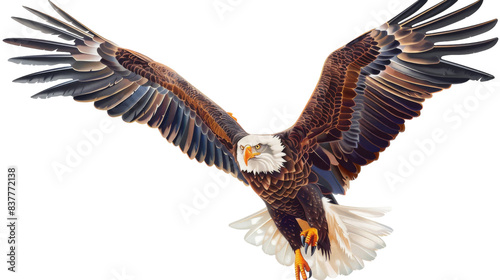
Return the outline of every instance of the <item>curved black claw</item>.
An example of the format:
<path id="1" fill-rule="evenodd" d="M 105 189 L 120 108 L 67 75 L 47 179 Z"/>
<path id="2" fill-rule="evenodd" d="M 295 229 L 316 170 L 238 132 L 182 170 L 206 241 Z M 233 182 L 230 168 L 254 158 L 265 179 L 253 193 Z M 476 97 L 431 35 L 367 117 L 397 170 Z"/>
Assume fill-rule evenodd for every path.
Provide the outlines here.
<path id="1" fill-rule="evenodd" d="M 309 273 L 308 278 L 308 279 L 312 277 L 312 269 L 310 269 L 308 273 Z"/>
<path id="2" fill-rule="evenodd" d="M 303 235 L 301 235 L 301 240 L 302 246 L 305 246 L 305 236 Z"/>
<path id="3" fill-rule="evenodd" d="M 311 249 L 311 256 L 313 256 L 316 250 L 317 246 L 312 246 Z"/>
<path id="4" fill-rule="evenodd" d="M 307 254 L 307 251 L 309 247 L 309 244 L 307 243 L 306 242 L 304 246 L 305 250 L 305 254 Z"/>

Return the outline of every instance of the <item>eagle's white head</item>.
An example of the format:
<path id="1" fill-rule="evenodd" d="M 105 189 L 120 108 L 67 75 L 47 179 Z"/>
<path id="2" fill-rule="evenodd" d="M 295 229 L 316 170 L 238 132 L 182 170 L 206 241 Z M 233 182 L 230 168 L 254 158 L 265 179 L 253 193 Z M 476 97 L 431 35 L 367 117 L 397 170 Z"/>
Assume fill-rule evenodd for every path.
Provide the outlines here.
<path id="1" fill-rule="evenodd" d="M 279 137 L 271 135 L 247 135 L 237 142 L 237 160 L 241 170 L 250 173 L 266 173 L 279 172 L 285 161 L 284 156 L 286 155 L 283 151 L 285 147 L 282 143 Z"/>

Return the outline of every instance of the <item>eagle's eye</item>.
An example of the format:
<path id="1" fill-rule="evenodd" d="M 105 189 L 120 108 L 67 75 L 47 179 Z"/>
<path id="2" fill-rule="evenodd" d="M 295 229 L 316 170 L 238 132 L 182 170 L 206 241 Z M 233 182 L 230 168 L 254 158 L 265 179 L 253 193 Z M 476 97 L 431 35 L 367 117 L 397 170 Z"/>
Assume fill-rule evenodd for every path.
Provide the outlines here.
<path id="1" fill-rule="evenodd" d="M 258 150 L 262 147 L 260 146 L 262 145 L 258 144 L 254 147 Z"/>
<path id="2" fill-rule="evenodd" d="M 244 146 L 242 145 L 240 145 L 240 149 L 243 150 L 244 150 Z"/>

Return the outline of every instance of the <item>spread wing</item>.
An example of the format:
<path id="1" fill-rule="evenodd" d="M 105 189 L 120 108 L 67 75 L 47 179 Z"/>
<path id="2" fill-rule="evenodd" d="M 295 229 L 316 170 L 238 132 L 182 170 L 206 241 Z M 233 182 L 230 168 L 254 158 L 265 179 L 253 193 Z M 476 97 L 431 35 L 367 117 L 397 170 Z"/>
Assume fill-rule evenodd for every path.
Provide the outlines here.
<path id="1" fill-rule="evenodd" d="M 84 102 L 93 102 L 97 109 L 106 110 L 111 117 L 121 116 L 124 121 L 142 123 L 158 129 L 166 140 L 177 146 L 192 159 L 217 167 L 247 183 L 240 172 L 232 153 L 235 137 L 246 134 L 236 121 L 225 111 L 199 91 L 172 69 L 136 52 L 120 47 L 92 31 L 52 3 L 50 4 L 67 22 L 29 8 L 25 8 L 49 24 L 13 17 L 17 21 L 33 29 L 50 34 L 71 42 L 67 43 L 27 38 L 6 38 L 4 42 L 25 47 L 56 52 L 55 54 L 25 56 L 9 59 L 13 62 L 32 65 L 51 65 L 66 64 L 66 66 L 38 72 L 16 79 L 15 82 L 31 83 L 46 82 L 63 79 L 69 80 L 44 90 L 33 96 L 35 98 L 48 98 L 58 96 L 71 96 L 74 100 Z"/>
<path id="2" fill-rule="evenodd" d="M 445 15 L 440 14 L 454 4 L 457 0 L 443 1 L 417 15 L 413 16 L 427 1 L 423 0 L 415 3 L 400 14 L 380 27 L 367 32 L 331 54 L 326 61 L 319 81 L 310 99 L 298 121 L 289 130 L 289 138 L 298 148 L 305 147 L 309 149 L 311 165 L 325 193 L 344 193 L 348 186 L 349 181 L 357 177 L 361 167 L 375 161 L 379 155 L 404 128 L 405 121 L 419 116 L 424 100 L 431 97 L 435 93 L 456 84 L 472 80 L 486 81 L 492 79 L 492 75 L 441 58 L 446 55 L 458 55 L 474 53 L 488 49 L 495 45 L 497 38 L 484 41 L 464 44 L 436 44 L 438 43 L 464 39 L 486 32 L 495 26 L 497 19 L 464 28 L 439 32 L 430 32 L 459 21 L 472 14 L 480 7 L 482 1 L 478 1 L 468 6 Z"/>

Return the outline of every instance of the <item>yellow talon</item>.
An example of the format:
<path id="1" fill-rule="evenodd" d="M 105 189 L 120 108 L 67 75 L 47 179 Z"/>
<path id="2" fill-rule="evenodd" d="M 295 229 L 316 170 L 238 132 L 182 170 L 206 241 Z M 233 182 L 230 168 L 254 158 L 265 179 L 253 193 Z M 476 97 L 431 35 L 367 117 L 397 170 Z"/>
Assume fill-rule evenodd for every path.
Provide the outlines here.
<path id="1" fill-rule="evenodd" d="M 312 271 L 308 264 L 303 257 L 299 248 L 298 250 L 295 250 L 295 272 L 296 280 L 301 280 L 301 275 L 303 280 L 305 280 L 311 277 L 312 275 Z M 308 277 L 306 276 L 306 272 L 308 272 Z"/>
<path id="2" fill-rule="evenodd" d="M 319 239 L 318 232 L 316 228 L 310 228 L 308 229 L 303 231 L 300 236 L 301 236 L 301 242 L 305 249 L 305 253 L 307 254 L 308 248 L 311 247 L 311 255 L 313 255 L 316 249 L 317 244 Z"/>

